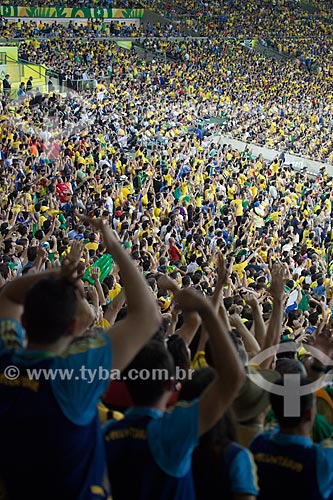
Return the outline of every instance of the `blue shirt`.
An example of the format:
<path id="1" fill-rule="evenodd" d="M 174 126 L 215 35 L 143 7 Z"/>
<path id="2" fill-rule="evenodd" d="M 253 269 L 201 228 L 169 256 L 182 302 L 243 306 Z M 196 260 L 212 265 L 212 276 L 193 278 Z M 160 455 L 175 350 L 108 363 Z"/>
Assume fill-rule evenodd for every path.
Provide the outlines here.
<path id="1" fill-rule="evenodd" d="M 326 287 L 323 285 L 318 285 L 313 289 L 313 293 L 317 295 L 326 297 Z"/>
<path id="2" fill-rule="evenodd" d="M 311 325 L 308 325 L 305 330 L 305 332 L 307 335 L 311 335 L 316 331 L 316 327 Z"/>
<path id="3" fill-rule="evenodd" d="M 258 435 L 252 442 L 250 447 L 258 468 L 259 486 L 260 490 L 259 499 L 264 500 L 298 499 L 307 500 L 327 500 L 333 498 L 333 440 L 326 440 L 320 444 L 314 444 L 311 439 L 303 436 L 282 434 L 275 429 Z"/>
<path id="4" fill-rule="evenodd" d="M 165 413 L 149 408 L 142 407 L 130 409 L 125 415 L 125 419 L 120 421 L 107 423 L 104 429 L 104 435 L 109 476 L 112 492 L 115 499 L 120 500 L 190 500 L 195 499 L 191 468 L 192 453 L 198 442 L 198 424 L 199 400 L 189 403 L 181 402 L 173 409 Z"/>
<path id="5" fill-rule="evenodd" d="M 71 500 L 87 500 L 108 498 L 104 487 L 105 457 L 102 435 L 96 407 L 99 398 L 106 389 L 109 380 L 100 376 L 99 369 L 111 370 L 111 347 L 107 335 L 103 334 L 93 339 L 81 339 L 71 344 L 67 352 L 60 357 L 50 352 L 26 350 L 22 348 L 24 333 L 20 324 L 12 319 L 2 319 L 0 323 L 0 437 L 1 447 L 0 464 L 1 476 L 11 499 L 34 498 L 34 500 L 57 500 L 64 498 Z M 8 371 L 9 367 L 15 367 L 14 378 Z"/>
<path id="6" fill-rule="evenodd" d="M 194 452 L 192 462 L 192 466 L 196 495 L 196 500 L 221 500 L 233 500 L 235 494 L 244 494 L 257 496 L 258 492 L 256 473 L 256 467 L 253 460 L 252 454 L 245 448 L 232 441 L 227 447 L 218 454 L 206 448 L 205 445 L 197 447 Z"/>

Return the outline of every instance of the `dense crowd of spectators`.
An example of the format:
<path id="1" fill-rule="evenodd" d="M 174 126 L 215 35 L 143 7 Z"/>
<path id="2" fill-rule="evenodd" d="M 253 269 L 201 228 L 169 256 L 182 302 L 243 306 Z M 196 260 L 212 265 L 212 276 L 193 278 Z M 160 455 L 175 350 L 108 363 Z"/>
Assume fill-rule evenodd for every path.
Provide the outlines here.
<path id="1" fill-rule="evenodd" d="M 329 65 L 314 71 L 308 71 L 306 63 L 290 59 L 283 61 L 275 60 L 233 41 L 208 40 L 171 41 L 167 39 L 145 39 L 143 44 L 147 52 L 152 53 L 153 61 L 149 62 L 134 54 L 134 48 L 130 54 L 117 49 L 112 40 L 81 40 L 77 42 L 71 38 L 57 39 L 28 40 L 20 45 L 19 54 L 22 59 L 44 65 L 59 75 L 60 83 L 67 81 L 81 81 L 90 80 L 107 83 L 108 91 L 114 93 L 115 83 L 119 82 L 130 87 L 139 83 L 160 102 L 166 97 L 171 100 L 176 96 L 180 103 L 185 98 L 192 103 L 207 108 L 207 116 L 221 120 L 223 131 L 233 138 L 327 162 L 332 161 L 332 71 Z"/>
<path id="2" fill-rule="evenodd" d="M 92 0 L 87 2 L 83 0 L 76 0 L 78 1 L 70 0 L 66 1 L 56 0 L 39 0 L 35 2 L 34 1 L 33 6 L 40 7 L 71 7 L 94 8 L 120 8 L 124 9 L 129 8 L 135 8 L 140 7 L 140 3 L 135 1 L 129 0 Z M 5 6 L 7 5 L 12 6 L 31 6 L 31 3 L 26 0 L 4 0 L 2 5 Z"/>
<path id="3" fill-rule="evenodd" d="M 218 38 L 213 28 L 209 40 L 150 38 L 143 43 L 150 62 L 134 50 L 121 48 L 111 38 L 82 40 L 87 28 L 68 26 L 74 37 L 65 37 L 57 24 L 37 26 L 22 23 L 20 29 L 26 40 L 18 47 L 21 59 L 44 65 L 60 78 L 50 78 L 46 92 L 38 90 L 33 77 L 22 82 L 13 100 L 10 73 L 3 79 L 0 120 L 0 429 L 1 440 L 0 497 L 18 499 L 107 499 L 187 499 L 279 500 L 283 497 L 328 500 L 333 496 L 332 450 L 333 408 L 330 371 L 333 356 L 332 321 L 333 180 L 329 167 L 322 166 L 316 176 L 285 163 L 285 150 L 325 162 L 332 162 L 332 73 L 323 61 L 317 71 L 302 58 L 273 59 L 235 41 Z M 263 25 L 291 3 L 263 4 L 260 14 L 253 8 L 252 14 L 262 16 Z M 252 142 L 279 150 L 272 162 L 253 154 Z M 248 144 L 241 151 L 231 147 L 228 138 L 239 138 Z M 231 2 L 228 8 L 241 11 L 242 2 Z M 267 383 L 282 386 L 268 394 Z M 197 5 L 185 1 L 188 12 Z M 51 36 L 39 37 L 49 27 Z M 77 80 L 86 82 L 78 92 Z"/>

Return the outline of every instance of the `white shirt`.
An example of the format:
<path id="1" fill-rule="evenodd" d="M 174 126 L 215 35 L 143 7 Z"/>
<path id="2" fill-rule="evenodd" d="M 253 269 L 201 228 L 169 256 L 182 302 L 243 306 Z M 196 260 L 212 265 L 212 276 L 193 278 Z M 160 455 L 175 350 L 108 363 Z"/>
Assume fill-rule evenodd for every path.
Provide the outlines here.
<path id="1" fill-rule="evenodd" d="M 190 273 L 192 273 L 196 268 L 197 270 L 198 266 L 197 262 L 192 262 L 188 265 L 187 270 Z"/>
<path id="2" fill-rule="evenodd" d="M 109 195 L 106 199 L 106 201 L 105 206 L 109 213 L 112 213 L 113 211 L 113 201 Z"/>
<path id="3" fill-rule="evenodd" d="M 270 197 L 274 199 L 275 200 L 277 198 L 278 194 L 277 190 L 275 186 L 270 186 L 269 191 L 269 193 Z"/>

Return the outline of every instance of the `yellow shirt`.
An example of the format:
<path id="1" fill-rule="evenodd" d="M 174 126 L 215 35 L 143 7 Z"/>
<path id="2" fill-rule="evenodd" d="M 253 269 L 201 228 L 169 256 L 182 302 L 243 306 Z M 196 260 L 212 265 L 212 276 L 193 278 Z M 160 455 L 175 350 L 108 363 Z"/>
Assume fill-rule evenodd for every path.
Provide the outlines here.
<path id="1" fill-rule="evenodd" d="M 232 270 L 238 273 L 239 278 L 243 278 L 244 276 L 244 271 L 248 264 L 248 261 L 246 261 L 236 264 L 234 264 Z"/>
<path id="2" fill-rule="evenodd" d="M 200 369 L 208 366 L 205 356 L 205 352 L 203 351 L 198 351 L 195 355 L 191 363 L 191 369 L 198 370 Z"/>
<path id="3" fill-rule="evenodd" d="M 118 283 L 117 283 L 113 289 L 109 291 L 109 299 L 112 300 L 121 292 L 122 288 Z"/>
<path id="4" fill-rule="evenodd" d="M 240 199 L 236 199 L 232 201 L 231 206 L 236 208 L 235 209 L 236 216 L 243 216 L 243 209 L 242 200 Z"/>
<path id="5" fill-rule="evenodd" d="M 89 250 L 95 250 L 95 251 L 97 250 L 99 245 L 97 244 L 99 243 L 94 242 L 90 242 L 85 245 L 85 247 Z"/>

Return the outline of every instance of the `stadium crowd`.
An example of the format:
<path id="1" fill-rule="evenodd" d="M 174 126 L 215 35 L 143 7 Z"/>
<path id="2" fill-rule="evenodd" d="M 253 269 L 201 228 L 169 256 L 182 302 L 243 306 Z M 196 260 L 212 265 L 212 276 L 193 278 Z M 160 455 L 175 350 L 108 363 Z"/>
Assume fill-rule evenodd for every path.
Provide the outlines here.
<path id="1" fill-rule="evenodd" d="M 307 72 L 305 63 L 288 60 L 281 62 L 267 57 L 238 43 L 215 40 L 165 41 L 146 39 L 143 47 L 152 53 L 153 60 L 149 63 L 132 51 L 130 55 L 117 47 L 113 41 L 107 40 L 74 42 L 71 38 L 56 42 L 48 40 L 30 41 L 21 44 L 19 52 L 22 59 L 43 64 L 59 75 L 61 85 L 67 81 L 80 81 L 81 86 L 88 79 L 105 85 L 112 94 L 119 81 L 123 87 L 143 88 L 158 101 L 178 99 L 181 103 L 185 95 L 187 101 L 209 109 L 208 116 L 224 121 L 222 129 L 231 137 L 323 161 L 332 161 L 332 71 L 329 65 L 316 72 Z M 131 98 L 137 100 L 135 93 Z"/>
<path id="2" fill-rule="evenodd" d="M 140 7 L 140 3 L 135 1 L 127 0 L 120 0 L 116 1 L 112 0 L 93 0 L 86 2 L 82 0 L 78 0 L 74 2 L 73 0 L 64 1 L 58 0 L 39 0 L 34 3 L 32 7 L 73 7 L 96 8 L 100 7 L 103 8 L 133 8 Z M 3 6 L 11 5 L 18 6 L 31 6 L 31 3 L 26 0 L 3 0 Z"/>
<path id="3" fill-rule="evenodd" d="M 332 160 L 331 130 L 332 126 L 332 76 L 330 32 L 330 13 L 315 15 L 303 10 L 292 2 L 278 2 L 275 6 L 270 2 L 258 3 L 253 0 L 245 6 L 238 2 L 212 4 L 198 21 L 202 31 L 197 33 L 209 37 L 206 41 L 191 39 L 184 41 L 171 41 L 167 37 L 182 34 L 182 24 L 148 25 L 139 28 L 132 24 L 116 25 L 95 20 L 85 25 L 72 22 L 68 25 L 41 22 L 37 25 L 20 21 L 13 23 L 3 22 L 2 33 L 7 39 L 13 36 L 24 37 L 26 41 L 20 45 L 19 51 L 21 59 L 43 64 L 59 75 L 60 84 L 75 81 L 74 88 L 85 88 L 88 84 L 81 81 L 91 80 L 108 84 L 117 72 L 122 55 L 114 54 L 115 50 L 109 34 L 123 37 L 136 35 L 157 60 L 164 58 L 164 62 L 149 66 L 132 55 L 130 64 L 120 65 L 121 77 L 132 81 L 132 71 L 126 72 L 126 66 L 134 68 L 134 79 L 138 70 L 138 61 L 146 71 L 139 70 L 138 75 L 148 75 L 147 83 L 154 88 L 153 81 L 161 77 L 167 83 L 159 90 L 163 93 L 179 89 L 197 100 L 208 100 L 215 109 L 213 116 L 224 120 L 224 132 L 235 138 L 328 162 Z M 281 58 L 273 59 L 266 54 L 243 46 L 247 39 L 252 47 L 258 42 L 281 54 Z M 215 8 L 224 7 L 224 16 L 214 26 L 205 18 L 213 13 Z M 83 37 L 78 43 L 72 36 Z M 94 37 L 105 37 L 105 40 L 94 40 Z M 64 40 L 65 32 L 71 35 Z M 302 25 L 302 35 L 298 32 Z M 206 79 L 207 71 L 211 78 Z"/>
<path id="4" fill-rule="evenodd" d="M 2 449 L 0 471 L 0 497 L 18 499 L 121 499 L 202 499 L 229 498 L 234 500 L 329 499 L 333 496 L 332 450 L 333 408 L 330 372 L 333 356 L 332 327 L 333 178 L 324 166 L 316 177 L 285 163 L 285 150 L 327 161 L 332 161 L 331 70 L 316 71 L 303 60 L 274 60 L 238 43 L 210 40 L 147 40 L 144 47 L 154 56 L 150 62 L 131 50 L 121 48 L 113 41 L 66 39 L 55 33 L 50 38 L 26 40 L 19 48 L 22 59 L 43 64 L 61 76 L 59 89 L 50 79 L 47 92 L 40 92 L 31 78 L 21 84 L 16 98 L 12 99 L 10 74 L 3 79 L 0 119 L 0 427 Z M 270 394 L 255 381 L 260 376 L 287 389 L 286 382 L 293 374 L 298 385 L 292 387 L 294 399 L 299 395 L 298 413 L 287 414 L 283 393 Z M 251 143 L 271 146 L 282 152 L 271 161 L 252 154 Z M 220 133 L 249 142 L 243 151 L 235 150 Z M 80 93 L 74 83 L 79 80 L 86 81 Z M 312 393 L 300 388 L 313 381 Z M 240 9 L 241 2 L 231 2 L 230 8 Z"/>
<path id="5" fill-rule="evenodd" d="M 159 23 L 154 25 L 147 24 L 146 26 L 132 22 L 104 21 L 100 19 L 90 19 L 85 22 L 75 22 L 71 21 L 67 22 L 59 22 L 55 21 L 52 23 L 41 21 L 37 22 L 20 20 L 13 22 L 4 19 L 0 25 L 0 38 L 12 40 L 13 39 L 32 39 L 47 38 L 53 41 L 61 38 L 82 37 L 90 39 L 94 38 L 121 37 L 157 37 L 182 36 L 183 34 L 179 27 L 174 27 L 171 23 L 162 27 Z"/>

